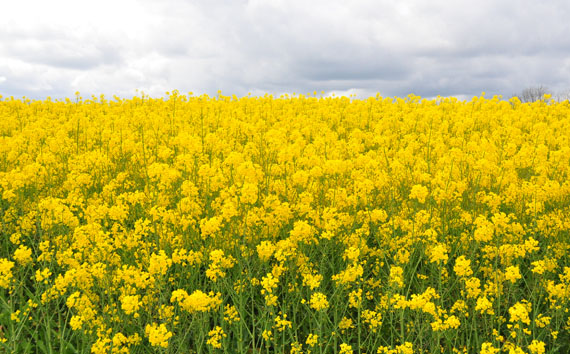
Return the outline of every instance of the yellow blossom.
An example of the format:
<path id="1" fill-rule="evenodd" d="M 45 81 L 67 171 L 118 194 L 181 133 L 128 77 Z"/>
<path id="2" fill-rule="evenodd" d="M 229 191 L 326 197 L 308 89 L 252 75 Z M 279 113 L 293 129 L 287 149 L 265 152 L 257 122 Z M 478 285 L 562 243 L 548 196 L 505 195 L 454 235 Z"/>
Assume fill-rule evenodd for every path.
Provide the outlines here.
<path id="1" fill-rule="evenodd" d="M 511 283 L 515 283 L 517 280 L 522 278 L 521 273 L 520 275 L 519 267 L 517 266 L 510 266 L 509 268 L 508 266 L 505 272 L 505 278 L 511 282 Z"/>
<path id="2" fill-rule="evenodd" d="M 312 347 L 314 347 L 318 342 L 318 335 L 312 333 L 308 335 L 305 343 L 309 346 Z"/>
<path id="3" fill-rule="evenodd" d="M 145 328 L 145 332 L 149 340 L 150 344 L 154 347 L 156 346 L 164 348 L 168 348 L 168 340 L 173 336 L 172 332 L 168 331 L 165 324 L 159 324 L 161 325 L 155 323 L 151 324 L 147 324 Z"/>
<path id="4" fill-rule="evenodd" d="M 0 258 L 0 287 L 4 288 L 8 288 L 13 277 L 11 270 L 14 266 L 14 263 L 3 258 Z"/>
<path id="5" fill-rule="evenodd" d="M 420 203 L 425 203 L 426 197 L 427 197 L 429 193 L 428 188 L 422 185 L 415 185 L 411 187 L 411 191 L 409 195 L 409 199 L 415 199 Z"/>
<path id="6" fill-rule="evenodd" d="M 30 248 L 26 246 L 22 245 L 20 245 L 14 252 L 14 258 L 18 263 L 22 265 L 26 265 L 32 262 L 33 261 L 32 256 L 32 252 Z"/>
<path id="7" fill-rule="evenodd" d="M 345 343 L 341 343 L 340 345 L 340 349 L 339 354 L 350 354 L 354 353 L 354 352 L 351 346 Z"/>
<path id="8" fill-rule="evenodd" d="M 537 340 L 533 340 L 529 346 L 528 344 L 528 347 L 529 351 L 533 354 L 544 354 L 546 350 L 545 347 L 545 343 L 541 341 Z"/>
<path id="9" fill-rule="evenodd" d="M 314 293 L 311 295 L 310 304 L 311 308 L 312 308 L 318 311 L 328 308 L 329 304 L 329 303 L 326 296 L 322 293 L 316 292 L 318 293 Z"/>
<path id="10" fill-rule="evenodd" d="M 130 314 L 136 313 L 139 309 L 141 305 L 140 300 L 140 296 L 138 295 L 134 295 L 130 296 L 124 296 L 122 300 L 121 301 L 121 307 L 125 313 L 129 315 Z"/>
<path id="11" fill-rule="evenodd" d="M 215 328 L 208 332 L 208 337 L 209 337 L 206 343 L 214 348 L 218 349 L 222 347 L 221 341 L 226 335 L 222 328 L 218 326 L 215 327 Z"/>
<path id="12" fill-rule="evenodd" d="M 471 261 L 465 258 L 465 256 L 461 256 L 457 258 L 454 266 L 454 270 L 457 275 L 461 277 L 468 277 L 472 275 L 473 274 L 472 270 L 470 266 L 471 265 Z"/>

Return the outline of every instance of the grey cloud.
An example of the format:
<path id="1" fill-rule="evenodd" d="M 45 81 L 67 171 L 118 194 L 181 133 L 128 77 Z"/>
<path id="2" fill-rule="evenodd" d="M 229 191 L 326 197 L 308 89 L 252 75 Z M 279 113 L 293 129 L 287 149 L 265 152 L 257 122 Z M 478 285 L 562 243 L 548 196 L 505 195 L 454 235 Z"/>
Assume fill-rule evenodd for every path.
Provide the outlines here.
<path id="1" fill-rule="evenodd" d="M 367 58 L 360 57 L 336 59 L 332 56 L 329 58 L 301 60 L 295 62 L 294 68 L 300 77 L 314 81 L 339 81 L 343 80 L 352 81 L 360 80 L 364 81 L 375 80 L 392 80 L 397 79 L 404 80 L 408 78 L 411 68 L 408 60 L 397 60 L 393 57 L 386 56 L 380 52 Z"/>
<path id="2" fill-rule="evenodd" d="M 245 95 L 249 92 L 271 92 L 354 91 L 366 94 L 378 92 L 385 96 L 416 94 L 427 97 L 442 95 L 474 96 L 484 91 L 489 95 L 501 94 L 507 97 L 527 86 L 543 84 L 554 90 L 570 89 L 570 21 L 570 4 L 561 0 L 544 3 L 528 0 L 502 2 L 483 0 L 475 4 L 465 1 L 361 1 L 354 3 L 338 1 L 225 1 L 221 2 L 166 0 L 161 2 L 143 1 L 140 7 L 154 20 L 139 26 L 132 38 L 114 34 L 97 27 L 78 33 L 68 33 L 55 26 L 40 27 L 16 33 L 5 26 L 0 28 L 0 51 L 5 60 L 0 55 L 0 75 L 7 80 L 0 84 L 0 91 L 45 95 L 50 93 L 68 95 L 76 91 L 134 94 L 136 87 L 156 96 L 174 88 L 187 92 L 215 94 L 218 89 L 228 94 Z"/>
<path id="3" fill-rule="evenodd" d="M 95 40 L 84 41 L 72 34 L 56 30 L 49 28 L 39 28 L 35 31 L 5 30 L 0 30 L 0 49 L 4 56 L 29 63 L 65 69 L 88 70 L 104 65 L 116 65 L 122 61 L 120 48 L 111 41 L 100 37 L 94 37 Z"/>
<path id="4" fill-rule="evenodd" d="M 58 83 L 50 84 L 43 83 L 36 80 L 34 75 L 21 75 L 15 76 L 5 75 L 5 80 L 0 82 L 0 95 L 7 97 L 13 96 L 14 98 L 24 97 L 36 99 L 42 99 L 48 96 L 55 97 L 62 97 L 71 96 L 66 86 Z"/>

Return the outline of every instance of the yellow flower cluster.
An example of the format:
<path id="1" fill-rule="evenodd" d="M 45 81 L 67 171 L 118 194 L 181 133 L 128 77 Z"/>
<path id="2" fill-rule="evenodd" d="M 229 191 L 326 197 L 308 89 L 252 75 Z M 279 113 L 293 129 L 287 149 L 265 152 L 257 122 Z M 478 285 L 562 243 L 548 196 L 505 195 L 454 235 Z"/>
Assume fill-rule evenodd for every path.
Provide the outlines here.
<path id="1" fill-rule="evenodd" d="M 206 312 L 218 306 L 221 302 L 220 298 L 220 294 L 216 295 L 211 291 L 209 295 L 199 290 L 194 291 L 190 296 L 185 290 L 180 289 L 172 292 L 171 302 L 175 302 L 179 303 L 181 308 L 190 313 L 197 312 Z"/>
<path id="2" fill-rule="evenodd" d="M 0 97 L 0 215 L 3 237 L 0 243 L 0 344 L 0 352 L 89 351 L 95 353 L 162 352 L 317 352 L 409 354 L 416 353 L 527 353 L 570 352 L 570 103 L 545 100 L 529 103 L 481 96 L 470 100 L 372 97 L 365 99 L 295 95 L 252 97 L 183 95 L 174 90 L 161 99 L 143 95 L 130 99 L 98 97 L 39 101 Z"/>
<path id="3" fill-rule="evenodd" d="M 214 329 L 208 332 L 209 339 L 207 340 L 207 344 L 213 346 L 211 347 L 216 348 L 218 349 L 222 347 L 221 341 L 226 335 L 221 327 L 217 326 Z"/>
<path id="4" fill-rule="evenodd" d="M 172 333 L 168 331 L 165 324 L 158 325 L 155 323 L 151 324 L 148 324 L 145 329 L 145 332 L 148 336 L 149 342 L 152 346 L 157 346 L 165 348 L 169 347 L 168 346 L 168 340 L 172 337 Z"/>
<path id="5" fill-rule="evenodd" d="M 14 262 L 12 262 L 4 258 L 0 259 L 0 287 L 5 288 L 9 288 L 11 284 L 10 284 L 13 277 L 12 271 L 11 271 L 14 266 Z"/>
<path id="6" fill-rule="evenodd" d="M 329 307 L 329 303 L 325 294 L 318 292 L 311 294 L 310 304 L 311 308 L 312 308 L 318 311 L 323 310 Z"/>

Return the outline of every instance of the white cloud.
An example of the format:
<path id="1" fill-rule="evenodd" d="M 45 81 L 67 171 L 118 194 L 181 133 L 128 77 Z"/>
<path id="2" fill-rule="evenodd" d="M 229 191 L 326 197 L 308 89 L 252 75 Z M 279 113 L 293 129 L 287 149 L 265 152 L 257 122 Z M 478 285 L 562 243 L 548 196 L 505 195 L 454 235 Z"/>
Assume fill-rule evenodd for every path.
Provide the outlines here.
<path id="1" fill-rule="evenodd" d="M 0 94 L 41 98 L 48 96 L 72 96 L 77 89 L 85 95 L 102 93 L 132 96 L 137 88 L 156 97 L 175 88 L 183 92 L 214 93 L 219 89 L 228 94 L 297 92 L 304 93 L 318 91 L 354 93 L 362 97 L 380 92 L 384 96 L 414 94 L 470 97 L 481 93 L 509 95 L 527 86 L 541 83 L 556 91 L 570 88 L 570 65 L 567 58 L 570 51 L 569 25 L 570 3 L 561 0 L 544 3 L 528 0 L 499 2 L 487 0 L 477 2 L 436 0 L 432 1 L 314 1 L 310 2 L 287 0 L 264 1 L 104 0 L 94 2 L 62 0 L 46 1 L 19 0 L 4 4 L 0 17 L 0 62 Z"/>

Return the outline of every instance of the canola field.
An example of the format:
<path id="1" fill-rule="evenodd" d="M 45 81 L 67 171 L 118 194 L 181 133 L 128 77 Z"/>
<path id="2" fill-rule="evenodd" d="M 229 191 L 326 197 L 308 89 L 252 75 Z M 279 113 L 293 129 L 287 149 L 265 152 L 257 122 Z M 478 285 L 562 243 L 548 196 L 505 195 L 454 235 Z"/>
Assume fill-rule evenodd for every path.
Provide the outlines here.
<path id="1" fill-rule="evenodd" d="M 0 352 L 13 353 L 424 353 L 537 354 L 570 352 L 570 103 L 545 100 L 532 103 L 475 96 L 472 100 L 371 97 L 367 99 L 307 95 L 244 97 L 183 95 L 175 91 L 158 100 L 144 95 L 130 99 L 97 97 L 37 101 L 0 97 Z"/>

